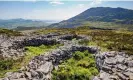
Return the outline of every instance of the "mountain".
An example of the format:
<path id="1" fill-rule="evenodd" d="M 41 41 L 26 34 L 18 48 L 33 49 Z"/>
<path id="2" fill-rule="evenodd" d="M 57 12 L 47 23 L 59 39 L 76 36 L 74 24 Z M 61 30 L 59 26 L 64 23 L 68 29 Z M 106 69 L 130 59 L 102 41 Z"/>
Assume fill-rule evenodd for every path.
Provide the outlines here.
<path id="1" fill-rule="evenodd" d="M 119 26 L 124 25 L 124 27 L 128 25 L 130 25 L 130 27 L 132 27 L 133 21 L 133 10 L 132 10 L 121 8 L 117 7 L 119 8 L 102 7 L 94 7 L 96 8 L 91 8 L 83 12 L 78 15 L 67 20 L 61 21 L 61 22 L 50 25 L 49 27 L 65 27 L 69 28 L 83 25 L 88 25 L 88 23 L 90 27 L 90 24 L 93 28 L 94 27 L 96 26 L 91 24 L 95 24 L 96 23 L 97 25 L 101 24 L 101 25 L 105 24 L 110 25 L 114 24 L 119 27 Z"/>
<path id="2" fill-rule="evenodd" d="M 0 28 L 9 28 L 10 29 L 20 27 L 18 26 L 25 27 L 42 27 L 43 26 L 44 27 L 49 25 L 50 24 L 44 21 L 39 20 L 35 20 L 23 19 L 19 18 L 17 19 L 12 19 L 4 20 L 0 19 Z"/>

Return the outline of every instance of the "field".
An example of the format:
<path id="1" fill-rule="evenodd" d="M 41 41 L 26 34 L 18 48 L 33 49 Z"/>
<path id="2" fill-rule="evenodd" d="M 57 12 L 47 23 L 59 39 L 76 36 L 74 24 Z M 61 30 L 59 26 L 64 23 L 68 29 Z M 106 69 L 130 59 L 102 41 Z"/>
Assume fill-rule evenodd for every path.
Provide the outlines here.
<path id="1" fill-rule="evenodd" d="M 93 46 L 97 46 L 101 47 L 101 51 L 123 51 L 129 54 L 133 54 L 132 51 L 133 53 L 133 32 L 131 31 L 121 29 L 119 30 L 94 30 L 90 29 L 85 26 L 83 27 L 73 28 L 69 29 L 71 28 L 55 28 L 49 29 L 39 30 L 32 33 L 37 34 L 46 34 L 52 32 L 57 32 L 61 34 L 69 34 L 67 33 L 71 34 L 84 35 L 86 35 L 90 37 L 90 40 L 88 41 L 83 41 L 79 43 L 81 44 L 88 45 L 89 47 L 89 45 Z"/>

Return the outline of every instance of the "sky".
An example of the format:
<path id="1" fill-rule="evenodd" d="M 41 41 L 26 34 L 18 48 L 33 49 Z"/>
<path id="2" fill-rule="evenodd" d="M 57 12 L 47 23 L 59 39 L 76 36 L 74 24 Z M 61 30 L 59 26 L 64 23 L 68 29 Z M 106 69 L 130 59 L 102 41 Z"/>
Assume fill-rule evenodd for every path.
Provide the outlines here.
<path id="1" fill-rule="evenodd" d="M 75 16 L 84 11 L 92 7 L 114 7 L 112 8 L 120 7 L 129 9 L 133 9 L 133 1 L 122 0 L 120 1 L 116 0 L 118 1 L 112 0 L 114 1 L 106 0 L 66 0 L 46 0 L 42 1 L 32 0 L 24 0 L 10 1 L 12 0 L 4 1 L 0 0 L 0 19 L 13 19 L 17 18 L 30 19 L 49 20 L 65 20 Z"/>

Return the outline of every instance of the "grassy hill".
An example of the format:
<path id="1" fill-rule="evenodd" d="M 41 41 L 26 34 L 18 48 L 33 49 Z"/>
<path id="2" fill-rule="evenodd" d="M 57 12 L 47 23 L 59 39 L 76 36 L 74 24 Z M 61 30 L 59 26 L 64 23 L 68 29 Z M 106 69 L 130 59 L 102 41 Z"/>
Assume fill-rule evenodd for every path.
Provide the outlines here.
<path id="1" fill-rule="evenodd" d="M 133 28 L 132 24 L 133 26 L 133 10 L 126 9 L 122 8 L 118 8 L 102 7 L 98 7 L 94 8 L 91 8 L 85 11 L 78 15 L 67 20 L 62 21 L 58 23 L 50 25 L 49 27 L 63 27 L 70 28 L 79 26 L 84 25 L 90 26 L 93 27 L 110 28 L 126 28 L 131 29 Z M 96 22 L 96 25 L 92 25 L 91 23 L 95 24 Z M 104 26 L 103 24 L 104 21 Z M 97 24 L 98 22 L 98 26 Z M 112 27 L 113 26 L 115 27 Z"/>

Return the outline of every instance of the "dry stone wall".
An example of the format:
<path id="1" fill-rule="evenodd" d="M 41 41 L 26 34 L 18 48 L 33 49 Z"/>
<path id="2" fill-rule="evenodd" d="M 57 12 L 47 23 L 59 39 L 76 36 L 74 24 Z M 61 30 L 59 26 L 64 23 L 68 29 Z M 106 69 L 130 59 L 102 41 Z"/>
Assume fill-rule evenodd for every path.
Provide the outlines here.
<path id="1" fill-rule="evenodd" d="M 5 78 L 1 79 L 2 80 L 51 80 L 51 76 L 52 76 L 51 72 L 53 69 L 54 68 L 58 68 L 58 65 L 65 60 L 71 58 L 73 52 L 78 51 L 82 51 L 87 50 L 93 54 L 94 54 L 96 62 L 97 67 L 99 71 L 99 75 L 96 76 L 92 79 L 95 80 L 133 80 L 133 55 L 129 55 L 123 52 L 112 51 L 108 52 L 100 52 L 100 48 L 96 47 L 85 46 L 77 44 L 76 42 L 72 41 L 73 38 L 77 38 L 78 40 L 89 39 L 88 37 L 84 36 L 66 35 L 57 35 L 49 34 L 51 35 L 40 36 L 29 38 L 24 38 L 20 40 L 15 40 L 15 41 L 12 46 L 16 46 L 12 49 L 16 50 L 17 46 L 23 45 L 19 48 L 22 49 L 23 49 L 24 46 L 28 46 L 32 45 L 33 46 L 37 46 L 41 44 L 45 44 L 46 41 L 46 44 L 61 43 L 65 45 L 63 46 L 62 46 L 57 49 L 51 51 L 42 55 L 36 56 L 31 60 L 27 66 L 23 66 L 19 71 L 15 72 L 9 72 L 7 73 Z M 11 45 L 13 43 L 11 42 L 11 43 L 7 45 Z M 21 50 L 23 54 L 23 52 L 21 49 L 20 52 Z M 19 51 L 18 54 L 20 55 Z M 4 55 L 6 53 L 5 51 Z M 52 41 L 54 40 L 55 42 Z M 9 49 L 9 46 L 8 47 Z M 8 56 L 8 53 L 7 54 Z"/>

